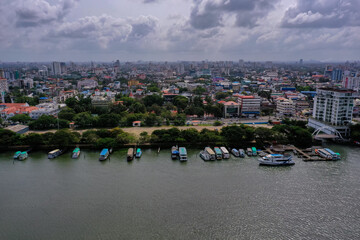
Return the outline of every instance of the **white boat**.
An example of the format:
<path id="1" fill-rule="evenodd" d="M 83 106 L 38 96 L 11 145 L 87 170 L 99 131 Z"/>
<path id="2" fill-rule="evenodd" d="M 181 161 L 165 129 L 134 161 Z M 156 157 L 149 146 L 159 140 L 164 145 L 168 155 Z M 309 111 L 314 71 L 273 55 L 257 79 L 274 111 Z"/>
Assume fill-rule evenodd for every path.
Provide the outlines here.
<path id="1" fill-rule="evenodd" d="M 340 160 L 341 159 L 341 155 L 338 153 L 333 152 L 331 149 L 327 148 L 323 149 L 328 152 L 332 157 L 332 160 Z"/>
<path id="2" fill-rule="evenodd" d="M 333 156 L 327 151 L 324 149 L 315 149 L 315 153 L 322 157 L 327 159 L 329 160 L 333 160 Z"/>
<path id="3" fill-rule="evenodd" d="M 214 151 L 209 147 L 207 147 L 206 146 L 205 151 L 210 157 L 210 161 L 212 161 L 216 160 L 216 156 Z"/>
<path id="4" fill-rule="evenodd" d="M 232 154 L 236 157 L 240 157 L 240 153 L 239 152 L 237 149 L 233 148 L 231 151 Z"/>
<path id="5" fill-rule="evenodd" d="M 242 159 L 243 158 L 245 157 L 245 153 L 244 149 L 239 149 L 239 155 Z"/>
<path id="6" fill-rule="evenodd" d="M 180 147 L 179 150 L 179 160 L 182 162 L 189 160 L 187 158 L 187 151 L 185 147 Z"/>
<path id="7" fill-rule="evenodd" d="M 253 152 L 251 148 L 247 148 L 246 153 L 248 156 L 253 156 Z"/>
<path id="8" fill-rule="evenodd" d="M 204 150 L 200 152 L 200 157 L 205 161 L 210 161 L 211 159 L 210 153 L 209 155 L 205 150 Z"/>
<path id="9" fill-rule="evenodd" d="M 179 155 L 179 151 L 177 146 L 172 146 L 171 151 L 171 157 L 174 161 L 175 160 L 177 159 Z"/>
<path id="10" fill-rule="evenodd" d="M 259 163 L 260 161 L 259 165 L 274 166 L 286 166 L 293 165 L 296 163 L 292 160 L 292 156 L 291 155 L 273 154 L 269 154 L 264 157 L 258 159 Z"/>
<path id="11" fill-rule="evenodd" d="M 229 151 L 224 147 L 220 147 L 220 151 L 221 149 L 223 159 L 229 159 L 230 157 Z"/>

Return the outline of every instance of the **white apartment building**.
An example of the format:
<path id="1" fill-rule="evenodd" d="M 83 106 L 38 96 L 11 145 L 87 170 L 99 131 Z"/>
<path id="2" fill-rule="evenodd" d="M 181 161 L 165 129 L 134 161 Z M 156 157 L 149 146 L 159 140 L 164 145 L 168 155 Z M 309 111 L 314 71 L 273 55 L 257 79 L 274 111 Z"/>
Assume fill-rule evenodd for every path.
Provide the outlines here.
<path id="1" fill-rule="evenodd" d="M 352 76 L 349 73 L 347 76 L 345 75 L 342 82 L 342 86 L 345 88 L 350 89 L 357 91 L 359 91 L 360 89 L 360 73 L 357 73 Z"/>
<path id="2" fill-rule="evenodd" d="M 96 80 L 90 79 L 84 79 L 86 80 L 78 81 L 77 86 L 78 89 L 93 89 L 97 87 L 98 86 L 98 82 Z"/>
<path id="3" fill-rule="evenodd" d="M 48 115 L 57 116 L 57 115 L 61 110 L 63 108 L 67 105 L 63 104 L 60 104 L 50 103 L 43 103 L 35 106 L 39 109 L 31 112 L 29 115 L 32 119 L 37 119 L 41 116 L 44 115 Z"/>
<path id="4" fill-rule="evenodd" d="M 285 117 L 294 116 L 296 112 L 296 106 L 295 102 L 290 99 L 287 99 L 283 98 L 277 101 L 276 110 L 279 116 L 281 117 Z"/>
<path id="5" fill-rule="evenodd" d="M 308 126 L 317 129 L 322 129 L 323 132 L 328 134 L 335 135 L 337 130 L 343 137 L 347 137 L 350 135 L 350 131 L 349 126 L 352 120 L 353 111 L 354 105 L 354 91 L 347 89 L 323 88 L 318 88 L 317 91 L 317 95 L 314 99 L 313 116 L 309 119 Z"/>
<path id="6" fill-rule="evenodd" d="M 7 79 L 1 78 L 0 79 L 0 93 L 4 92 L 8 92 L 9 91 Z"/>

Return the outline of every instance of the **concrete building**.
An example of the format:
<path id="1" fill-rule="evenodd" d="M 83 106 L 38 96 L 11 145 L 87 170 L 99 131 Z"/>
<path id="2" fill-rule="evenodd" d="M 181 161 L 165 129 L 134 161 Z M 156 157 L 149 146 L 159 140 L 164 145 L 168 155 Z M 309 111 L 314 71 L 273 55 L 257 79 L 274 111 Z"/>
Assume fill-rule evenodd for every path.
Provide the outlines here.
<path id="1" fill-rule="evenodd" d="M 239 98 L 240 108 L 240 112 L 241 116 L 246 117 L 255 117 L 261 114 L 260 113 L 261 98 L 256 96 L 240 96 Z"/>
<path id="2" fill-rule="evenodd" d="M 277 105 L 276 110 L 278 114 L 279 117 L 290 117 L 295 115 L 296 110 L 295 106 L 296 108 L 295 102 L 290 99 L 281 98 L 277 101 Z"/>
<path id="3" fill-rule="evenodd" d="M 29 114 L 29 115 L 34 111 L 38 110 L 38 108 L 33 106 L 30 106 L 26 103 L 1 103 L 0 106 L 0 112 L 1 118 L 6 119 L 10 118 L 18 114 Z"/>
<path id="4" fill-rule="evenodd" d="M 350 74 L 349 72 L 349 74 L 343 77 L 342 85 L 344 88 L 351 89 L 357 91 L 359 91 L 360 89 L 360 73 L 354 73 Z"/>
<path id="5" fill-rule="evenodd" d="M 0 79 L 0 93 L 4 92 L 8 92 L 9 90 L 7 79 L 1 78 Z"/>
<path id="6" fill-rule="evenodd" d="M 52 66 L 52 71 L 53 75 L 61 75 L 62 71 L 61 64 L 60 62 L 52 62 L 51 68 Z"/>
<path id="7" fill-rule="evenodd" d="M 98 82 L 93 79 L 84 79 L 86 80 L 78 81 L 77 86 L 78 89 L 93 89 L 97 87 L 98 86 Z"/>
<path id="8" fill-rule="evenodd" d="M 337 135 L 337 132 L 341 134 L 342 137 L 349 137 L 350 133 L 349 127 L 351 123 L 352 119 L 354 104 L 354 91 L 347 89 L 325 88 L 320 88 L 317 90 L 317 94 L 314 99 L 314 103 L 313 114 L 312 118 L 309 118 L 308 126 L 317 129 L 321 129 L 321 131 L 327 134 L 333 135 Z"/>
<path id="9" fill-rule="evenodd" d="M 57 116 L 57 115 L 61 110 L 63 108 L 67 105 L 64 104 L 60 105 L 53 103 L 43 103 L 35 106 L 38 108 L 38 109 L 31 112 L 29 115 L 32 119 L 37 119 L 41 116 L 44 115 L 48 115 Z"/>
<path id="10" fill-rule="evenodd" d="M 230 102 L 226 102 L 222 105 L 224 105 L 224 116 L 225 118 L 232 117 L 238 117 L 240 114 L 240 104 L 233 101 L 228 101 Z"/>

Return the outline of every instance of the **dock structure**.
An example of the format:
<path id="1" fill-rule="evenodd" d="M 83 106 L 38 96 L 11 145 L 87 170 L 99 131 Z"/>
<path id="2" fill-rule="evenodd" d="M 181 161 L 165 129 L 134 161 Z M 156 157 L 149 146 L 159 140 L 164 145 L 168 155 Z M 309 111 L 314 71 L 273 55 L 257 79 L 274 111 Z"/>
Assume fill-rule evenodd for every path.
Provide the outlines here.
<path id="1" fill-rule="evenodd" d="M 286 151 L 293 151 L 294 153 L 295 154 L 302 158 L 303 161 L 332 161 L 334 160 L 330 160 L 317 155 L 313 153 L 311 149 L 300 149 L 292 145 L 284 145 L 280 146 L 273 146 L 275 147 L 265 149 L 265 151 L 271 154 L 278 153 L 282 153 Z"/>

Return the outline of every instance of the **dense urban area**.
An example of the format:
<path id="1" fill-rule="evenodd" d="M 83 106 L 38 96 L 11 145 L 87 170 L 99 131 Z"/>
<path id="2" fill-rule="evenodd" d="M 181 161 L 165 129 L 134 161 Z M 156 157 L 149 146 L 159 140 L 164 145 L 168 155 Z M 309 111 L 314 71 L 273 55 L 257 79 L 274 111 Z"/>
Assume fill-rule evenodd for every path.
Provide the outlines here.
<path id="1" fill-rule="evenodd" d="M 206 144 L 213 143 L 236 144 L 246 144 L 254 141 L 260 146 L 269 143 L 293 144 L 300 147 L 310 147 L 314 141 L 328 139 L 356 144 L 360 141 L 360 127 L 357 123 L 360 107 L 360 99 L 358 95 L 360 84 L 360 62 L 332 63 L 307 63 L 302 60 L 291 63 L 255 62 L 238 61 L 198 62 L 122 62 L 118 60 L 111 63 L 90 62 L 86 63 L 63 62 L 41 63 L 0 63 L 1 120 L 0 146 L 25 145 L 37 146 L 44 145 L 66 146 L 80 144 L 90 144 L 96 148 L 121 146 L 130 143 L 171 143 Z"/>

